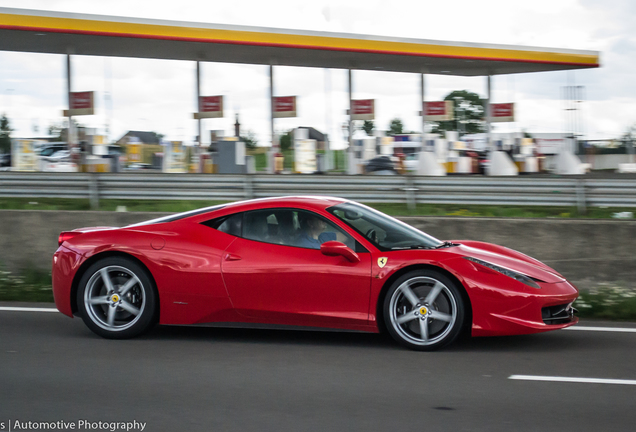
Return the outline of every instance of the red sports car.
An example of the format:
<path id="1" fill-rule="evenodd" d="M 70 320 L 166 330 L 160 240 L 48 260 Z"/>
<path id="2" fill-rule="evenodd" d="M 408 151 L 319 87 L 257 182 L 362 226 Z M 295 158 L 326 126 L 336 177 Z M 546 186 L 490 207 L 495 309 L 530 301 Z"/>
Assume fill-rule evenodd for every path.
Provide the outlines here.
<path id="1" fill-rule="evenodd" d="M 371 332 L 386 329 L 398 343 L 416 350 L 433 350 L 449 344 L 465 330 L 475 336 L 526 334 L 564 328 L 577 322 L 572 304 L 578 295 L 577 289 L 553 269 L 524 254 L 489 243 L 462 240 L 442 241 L 369 207 L 340 198 L 311 196 L 259 199 L 199 209 L 120 228 L 108 227 L 83 228 L 60 234 L 59 247 L 53 258 L 53 289 L 57 309 L 69 316 L 79 315 L 93 332 L 107 338 L 129 338 L 140 334 L 155 324 L 241 323 L 332 328 Z"/>

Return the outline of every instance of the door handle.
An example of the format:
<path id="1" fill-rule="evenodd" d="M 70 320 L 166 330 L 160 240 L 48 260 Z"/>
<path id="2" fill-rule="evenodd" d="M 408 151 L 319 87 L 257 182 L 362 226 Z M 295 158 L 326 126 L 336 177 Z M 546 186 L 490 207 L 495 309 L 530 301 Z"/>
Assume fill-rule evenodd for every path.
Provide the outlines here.
<path id="1" fill-rule="evenodd" d="M 234 254 L 228 254 L 230 253 L 226 254 L 224 258 L 226 262 L 227 261 L 237 261 L 243 259 L 239 256 Z"/>

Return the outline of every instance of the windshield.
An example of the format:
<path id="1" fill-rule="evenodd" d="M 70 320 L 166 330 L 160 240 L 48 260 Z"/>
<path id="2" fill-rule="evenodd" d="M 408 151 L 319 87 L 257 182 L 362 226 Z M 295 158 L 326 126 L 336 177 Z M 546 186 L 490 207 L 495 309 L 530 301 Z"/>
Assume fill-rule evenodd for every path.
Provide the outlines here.
<path id="1" fill-rule="evenodd" d="M 420 231 L 413 227 L 369 207 L 357 203 L 347 202 L 326 209 L 373 243 L 376 247 L 382 251 L 409 249 L 427 249 L 440 247 L 444 245 L 441 241 Z"/>

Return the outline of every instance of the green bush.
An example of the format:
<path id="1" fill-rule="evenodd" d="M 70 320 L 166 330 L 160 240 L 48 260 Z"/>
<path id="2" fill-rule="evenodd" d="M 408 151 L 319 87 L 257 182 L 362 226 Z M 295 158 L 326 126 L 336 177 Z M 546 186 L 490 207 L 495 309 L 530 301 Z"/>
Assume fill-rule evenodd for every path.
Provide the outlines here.
<path id="1" fill-rule="evenodd" d="M 595 288 L 588 291 L 581 292 L 579 297 L 575 302 L 573 306 L 579 310 L 579 316 L 583 318 L 592 318 L 625 321 L 636 321 L 636 288 L 628 288 L 615 283 L 601 283 Z"/>
<path id="2" fill-rule="evenodd" d="M 0 301 L 17 301 L 40 302 L 52 302 L 53 298 L 51 273 L 42 270 L 30 269 L 24 271 L 18 275 L 4 269 L 0 269 Z"/>

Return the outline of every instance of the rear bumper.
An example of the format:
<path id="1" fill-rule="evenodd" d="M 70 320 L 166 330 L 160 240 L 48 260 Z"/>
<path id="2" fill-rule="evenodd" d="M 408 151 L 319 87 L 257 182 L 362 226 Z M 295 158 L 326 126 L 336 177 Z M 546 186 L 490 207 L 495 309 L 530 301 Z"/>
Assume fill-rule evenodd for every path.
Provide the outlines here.
<path id="1" fill-rule="evenodd" d="M 82 256 L 70 250 L 63 246 L 60 246 L 53 256 L 52 267 L 52 280 L 54 300 L 57 308 L 60 312 L 68 316 L 73 317 L 72 295 L 72 286 L 74 277 L 83 260 Z"/>

